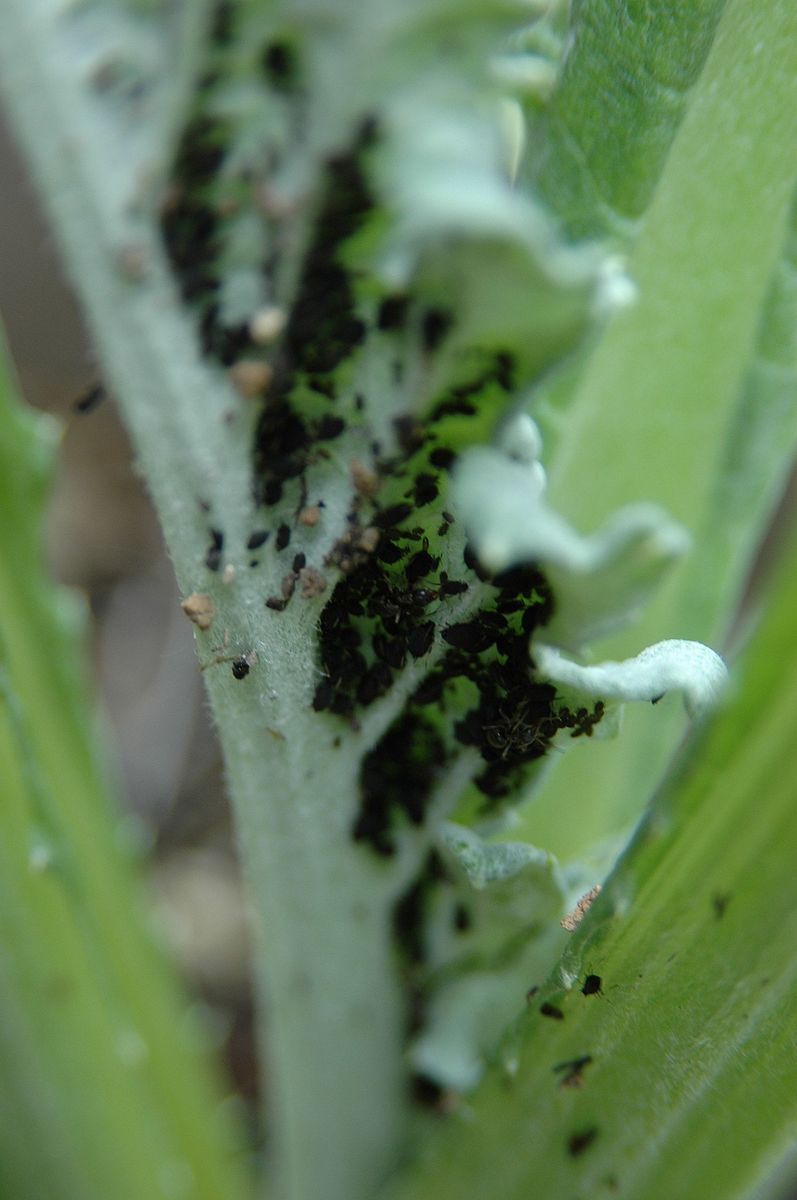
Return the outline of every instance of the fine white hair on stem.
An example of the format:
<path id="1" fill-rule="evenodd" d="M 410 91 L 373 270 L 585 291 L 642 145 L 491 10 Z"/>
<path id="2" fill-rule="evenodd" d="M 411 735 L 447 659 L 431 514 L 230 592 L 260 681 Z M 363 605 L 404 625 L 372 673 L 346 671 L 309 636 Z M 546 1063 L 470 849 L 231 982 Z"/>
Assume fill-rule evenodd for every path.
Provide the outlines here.
<path id="1" fill-rule="evenodd" d="M 553 647 L 545 645 L 534 645 L 533 656 L 540 674 L 556 682 L 604 700 L 655 700 L 673 689 L 682 693 L 689 716 L 698 717 L 715 705 L 727 684 L 728 673 L 723 660 L 710 648 L 698 642 L 673 639 L 652 644 L 635 657 L 621 661 L 607 661 L 592 665 L 581 665 L 566 657 Z"/>

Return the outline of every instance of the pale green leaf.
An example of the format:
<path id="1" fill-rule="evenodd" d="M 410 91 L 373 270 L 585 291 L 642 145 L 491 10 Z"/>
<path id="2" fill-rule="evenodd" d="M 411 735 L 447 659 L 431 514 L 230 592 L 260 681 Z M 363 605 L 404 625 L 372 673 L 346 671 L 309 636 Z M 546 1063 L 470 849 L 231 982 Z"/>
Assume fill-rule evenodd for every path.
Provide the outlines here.
<path id="1" fill-rule="evenodd" d="M 793 1131 L 797 1113 L 797 1075 L 792 1048 L 796 1003 L 797 823 L 794 816 L 794 724 L 797 719 L 797 668 L 793 635 L 793 598 L 797 580 L 797 554 L 792 543 L 787 569 L 781 573 L 771 611 L 740 665 L 731 706 L 696 741 L 661 793 L 548 983 L 532 998 L 510 1050 L 517 1067 L 509 1078 L 499 1070 L 452 1120 L 450 1130 L 392 1199 L 520 1197 L 618 1192 L 631 1200 L 722 1200 L 771 1193 L 793 1161 Z"/>

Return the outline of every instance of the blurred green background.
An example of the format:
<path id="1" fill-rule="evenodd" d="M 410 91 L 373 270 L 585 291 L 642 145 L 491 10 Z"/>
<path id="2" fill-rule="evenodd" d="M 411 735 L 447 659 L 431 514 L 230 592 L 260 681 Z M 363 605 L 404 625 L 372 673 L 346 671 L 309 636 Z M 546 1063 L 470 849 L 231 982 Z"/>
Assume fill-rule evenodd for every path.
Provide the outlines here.
<path id="1" fill-rule="evenodd" d="M 63 426 L 57 478 L 48 513 L 47 552 L 53 576 L 84 594 L 90 615 L 87 653 L 101 719 L 106 724 L 119 796 L 144 851 L 154 919 L 192 996 L 201 1004 L 208 1028 L 225 1062 L 233 1088 L 254 1107 L 257 1089 L 246 915 L 217 742 L 208 717 L 189 624 L 180 610 L 176 585 L 152 508 L 132 465 L 129 443 L 111 401 L 83 414 L 75 410 L 75 399 L 98 378 L 89 338 L 12 138 L 0 117 L 0 314 L 23 395 L 29 403 L 58 417 Z"/>

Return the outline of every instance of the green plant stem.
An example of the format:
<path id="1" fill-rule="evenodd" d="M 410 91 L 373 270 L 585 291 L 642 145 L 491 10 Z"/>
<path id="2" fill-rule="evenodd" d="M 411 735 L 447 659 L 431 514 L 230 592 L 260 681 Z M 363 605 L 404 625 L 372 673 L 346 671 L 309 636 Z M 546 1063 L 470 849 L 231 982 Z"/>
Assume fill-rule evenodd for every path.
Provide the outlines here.
<path id="1" fill-rule="evenodd" d="M 92 328 L 105 375 L 123 411 L 162 524 L 182 593 L 210 592 L 218 610 L 212 631 L 197 635 L 204 664 L 224 653 L 257 651 L 258 662 L 244 682 L 233 679 L 227 662 L 210 665 L 205 677 L 225 754 L 243 864 L 252 889 L 256 979 L 265 1023 L 265 1059 L 278 1195 L 298 1200 L 352 1200 L 369 1195 L 395 1162 L 402 1133 L 401 1037 L 403 1022 L 401 992 L 390 954 L 390 911 L 397 883 L 349 835 L 357 789 L 353 735 L 308 712 L 314 684 L 311 612 L 303 622 L 264 610 L 263 596 L 278 591 L 282 569 L 275 556 L 254 578 L 245 544 L 254 524 L 251 490 L 251 413 L 218 372 L 201 366 L 195 337 L 172 286 L 153 218 L 130 202 L 138 182 L 116 178 L 108 187 L 102 125 L 92 112 L 59 42 L 57 22 L 35 25 L 43 4 L 9 4 L 0 53 L 3 81 L 18 134 L 29 156 Z M 204 567 L 210 521 L 225 534 L 225 561 L 238 575 L 228 586 Z"/>
<path id="2" fill-rule="evenodd" d="M 332 722 L 320 731 L 318 718 L 294 713 L 287 724 L 284 742 L 275 742 L 262 726 L 253 730 L 244 710 L 235 715 L 228 701 L 217 709 L 255 910 L 264 916 L 257 930 L 262 943 L 258 957 L 267 967 L 266 1019 L 271 1034 L 267 1048 L 270 1089 L 278 1106 L 273 1114 L 278 1195 L 344 1197 L 370 1194 L 396 1156 L 396 1136 L 402 1125 L 401 1033 L 403 1018 L 390 950 L 388 872 L 363 851 L 347 852 L 353 801 L 357 794 L 357 763 L 346 738 L 341 740 Z M 272 652 L 268 671 L 277 681 L 297 665 Z M 262 746 L 258 761 L 252 747 Z"/>

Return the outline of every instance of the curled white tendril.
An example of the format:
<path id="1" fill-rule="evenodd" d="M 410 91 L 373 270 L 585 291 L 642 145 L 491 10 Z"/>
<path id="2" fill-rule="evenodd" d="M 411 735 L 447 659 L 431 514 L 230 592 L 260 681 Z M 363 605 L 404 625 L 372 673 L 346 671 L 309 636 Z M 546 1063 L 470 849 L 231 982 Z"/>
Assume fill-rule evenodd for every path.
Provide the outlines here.
<path id="1" fill-rule="evenodd" d="M 614 631 L 636 616 L 672 565 L 690 548 L 689 535 L 655 504 L 636 504 L 619 510 L 595 533 L 584 536 L 546 502 L 546 474 L 541 462 L 542 440 L 536 423 L 523 412 L 502 425 L 494 446 L 474 447 L 464 452 L 458 461 L 453 484 L 453 500 L 480 561 L 494 574 L 525 561 L 541 564 L 556 596 L 556 612 L 545 633 L 551 645 L 535 646 L 533 652 L 539 674 L 588 695 L 607 700 L 654 700 L 672 690 L 681 691 L 689 715 L 699 716 L 715 702 L 725 686 L 727 671 L 719 655 L 700 643 L 674 639 L 653 644 L 632 659 L 584 666 L 563 654 L 556 646 L 578 654 L 589 641 Z"/>
<path id="2" fill-rule="evenodd" d="M 545 645 L 534 645 L 534 658 L 540 673 L 553 681 L 605 700 L 657 700 L 669 691 L 680 691 L 689 716 L 698 717 L 715 705 L 727 685 L 728 673 L 723 660 L 710 648 L 698 642 L 674 639 L 652 644 L 635 657 L 620 661 L 608 661 L 591 665 L 581 665 L 565 657 L 556 648 Z"/>

